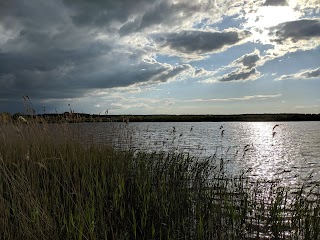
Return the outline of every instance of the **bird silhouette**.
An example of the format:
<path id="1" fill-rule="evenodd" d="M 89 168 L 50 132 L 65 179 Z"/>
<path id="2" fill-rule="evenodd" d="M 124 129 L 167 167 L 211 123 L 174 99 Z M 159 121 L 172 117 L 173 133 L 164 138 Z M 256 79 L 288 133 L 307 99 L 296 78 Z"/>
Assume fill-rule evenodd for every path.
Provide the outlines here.
<path id="1" fill-rule="evenodd" d="M 281 127 L 277 124 L 273 127 L 272 132 L 272 137 L 275 137 L 276 134 L 275 129 L 277 127 Z"/>
<path id="2" fill-rule="evenodd" d="M 221 137 L 223 137 L 224 133 L 225 130 L 222 130 L 221 133 Z"/>
<path id="3" fill-rule="evenodd" d="M 273 132 L 275 128 L 280 126 L 277 124 L 273 127 Z"/>

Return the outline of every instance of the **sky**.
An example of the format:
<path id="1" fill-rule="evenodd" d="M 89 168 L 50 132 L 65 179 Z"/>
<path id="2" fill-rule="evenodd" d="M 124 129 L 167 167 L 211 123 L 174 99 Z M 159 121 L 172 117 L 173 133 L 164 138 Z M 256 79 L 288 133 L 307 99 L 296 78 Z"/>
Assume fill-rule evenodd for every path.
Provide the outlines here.
<path id="1" fill-rule="evenodd" d="M 45 113 L 61 113 L 69 110 L 93 114 L 230 114 L 255 113 L 320 113 L 320 0 L 157 0 L 54 0 L 50 1 L 36 0 L 0 0 L 0 112 L 22 113 L 32 106 L 38 114 Z"/>

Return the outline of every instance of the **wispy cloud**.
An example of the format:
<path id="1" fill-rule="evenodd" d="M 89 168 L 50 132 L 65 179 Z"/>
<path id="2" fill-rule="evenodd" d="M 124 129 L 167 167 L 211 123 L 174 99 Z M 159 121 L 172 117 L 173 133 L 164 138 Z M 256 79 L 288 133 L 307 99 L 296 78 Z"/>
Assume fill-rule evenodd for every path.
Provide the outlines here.
<path id="1" fill-rule="evenodd" d="M 220 77 L 212 78 L 204 80 L 199 81 L 201 82 L 204 83 L 208 83 L 227 82 L 241 82 L 258 79 L 261 75 L 261 73 L 254 68 L 249 69 L 245 68 L 240 68 L 236 70 L 224 75 Z"/>
<path id="2" fill-rule="evenodd" d="M 255 95 L 239 97 L 231 98 L 220 98 L 202 99 L 195 99 L 179 101 L 182 102 L 188 103 L 195 102 L 225 102 L 238 101 L 242 101 L 259 100 L 266 100 L 272 98 L 277 98 L 282 96 L 282 94 L 276 94 L 272 95 Z"/>
<path id="3" fill-rule="evenodd" d="M 277 80 L 296 80 L 294 79 L 299 80 L 315 79 L 319 78 L 320 80 L 320 68 L 316 68 L 318 69 L 313 69 L 303 70 L 295 74 L 287 75 L 283 75 L 278 78 L 274 79 Z"/>

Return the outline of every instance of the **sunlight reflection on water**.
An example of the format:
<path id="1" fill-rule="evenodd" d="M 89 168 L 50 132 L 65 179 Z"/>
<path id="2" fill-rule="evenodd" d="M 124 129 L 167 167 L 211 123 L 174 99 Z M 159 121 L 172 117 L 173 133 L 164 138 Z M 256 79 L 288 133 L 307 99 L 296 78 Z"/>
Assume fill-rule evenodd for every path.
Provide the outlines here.
<path id="1" fill-rule="evenodd" d="M 188 153 L 196 157 L 208 157 L 213 155 L 224 160 L 230 172 L 236 172 L 251 169 L 250 175 L 252 178 L 270 180 L 277 178 L 285 180 L 286 184 L 294 184 L 305 179 L 312 173 L 315 179 L 320 180 L 320 122 L 230 122 L 226 123 L 206 122 L 181 123 L 165 122 L 159 123 L 130 123 L 127 125 L 123 123 L 91 123 L 77 124 L 76 128 L 86 136 L 86 140 L 90 139 L 95 142 L 106 144 L 111 144 L 120 148 L 128 148 L 146 151 L 171 151 Z"/>
<path id="2" fill-rule="evenodd" d="M 290 161 L 291 158 L 288 157 L 288 152 L 286 148 L 292 145 L 291 140 L 287 135 L 283 124 L 268 123 L 262 122 L 253 123 L 245 124 L 244 128 L 244 134 L 248 134 L 248 140 L 251 144 L 252 147 L 245 162 L 246 166 L 252 168 L 252 176 L 259 178 L 264 178 L 270 180 L 279 177 L 283 178 L 286 173 L 289 173 L 293 170 L 289 167 L 292 162 L 295 166 L 297 164 Z M 295 147 L 290 150 L 290 155 L 297 155 Z"/>

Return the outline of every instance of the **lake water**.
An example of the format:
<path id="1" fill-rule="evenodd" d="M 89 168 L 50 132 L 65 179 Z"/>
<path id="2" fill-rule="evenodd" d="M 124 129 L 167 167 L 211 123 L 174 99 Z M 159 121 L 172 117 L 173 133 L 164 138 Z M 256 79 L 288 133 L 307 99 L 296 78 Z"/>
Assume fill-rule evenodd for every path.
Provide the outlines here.
<path id="1" fill-rule="evenodd" d="M 196 157 L 216 157 L 212 159 L 222 159 L 230 172 L 238 172 L 242 170 L 250 170 L 250 177 L 259 179 L 270 180 L 278 178 L 283 179 L 286 184 L 293 184 L 300 183 L 311 176 L 311 180 L 320 180 L 320 122 L 218 122 L 161 122 L 157 123 L 81 123 L 74 126 L 84 139 L 84 141 L 91 141 L 102 144 L 111 144 L 119 148 L 128 148 L 151 152 L 158 151 L 184 152 Z"/>

